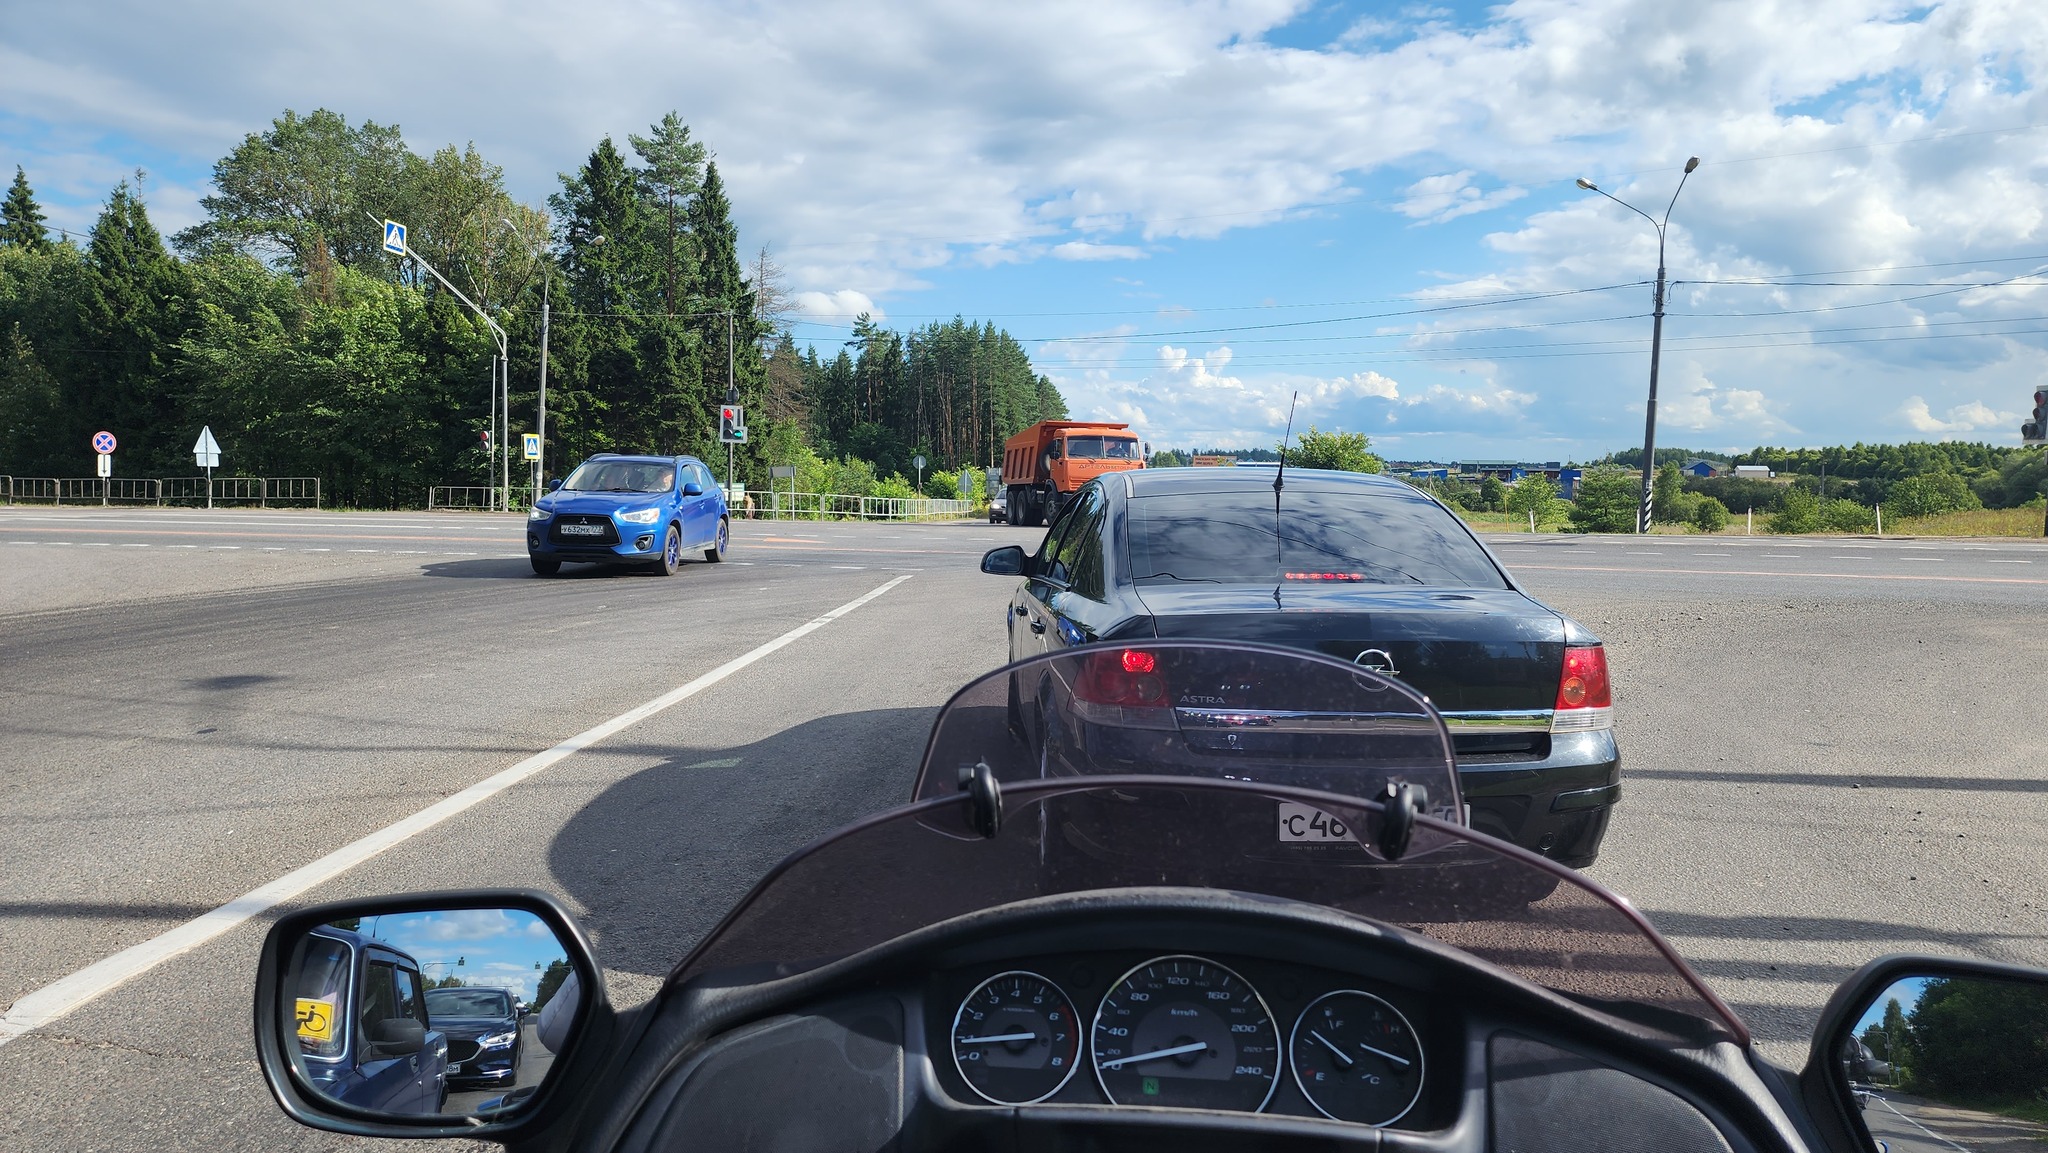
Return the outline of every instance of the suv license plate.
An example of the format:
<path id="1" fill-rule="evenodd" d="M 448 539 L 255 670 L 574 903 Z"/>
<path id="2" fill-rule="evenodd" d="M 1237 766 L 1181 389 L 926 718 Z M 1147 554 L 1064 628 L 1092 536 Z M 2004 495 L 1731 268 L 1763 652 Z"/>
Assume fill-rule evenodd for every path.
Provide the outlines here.
<path id="1" fill-rule="evenodd" d="M 603 526 L 588 524 L 565 524 L 559 527 L 563 535 L 594 536 L 603 536 Z"/>
<path id="2" fill-rule="evenodd" d="M 1293 802 L 1279 801 L 1278 806 L 1278 840 L 1284 843 L 1314 843 L 1357 842 L 1357 836 L 1341 819 L 1317 808 Z"/>

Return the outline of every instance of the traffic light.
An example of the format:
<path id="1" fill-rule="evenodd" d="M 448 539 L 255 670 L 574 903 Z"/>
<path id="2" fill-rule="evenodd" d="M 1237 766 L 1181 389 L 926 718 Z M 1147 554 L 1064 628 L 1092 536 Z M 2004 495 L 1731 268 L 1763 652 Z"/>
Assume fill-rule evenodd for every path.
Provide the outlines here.
<path id="1" fill-rule="evenodd" d="M 2033 395 L 2034 405 L 2031 420 L 2023 425 L 2021 430 L 2023 441 L 2029 444 L 2048 443 L 2048 388 L 2036 389 Z"/>
<path id="2" fill-rule="evenodd" d="M 488 430 L 480 432 L 481 444 L 484 451 L 489 452 L 491 448 L 491 434 Z"/>
<path id="3" fill-rule="evenodd" d="M 742 407 L 736 404 L 721 405 L 718 438 L 721 443 L 745 443 L 747 439 L 747 431 L 744 424 Z"/>

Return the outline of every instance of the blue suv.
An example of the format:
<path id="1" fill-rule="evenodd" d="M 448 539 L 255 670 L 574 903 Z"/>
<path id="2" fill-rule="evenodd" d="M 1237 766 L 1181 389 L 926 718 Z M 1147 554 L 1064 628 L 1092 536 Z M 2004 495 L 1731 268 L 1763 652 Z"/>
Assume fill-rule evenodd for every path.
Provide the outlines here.
<path id="1" fill-rule="evenodd" d="M 597 454 L 579 465 L 565 480 L 556 480 L 529 512 L 527 540 L 531 565 L 536 575 L 556 575 L 564 561 L 643 565 L 668 576 L 678 572 L 686 552 L 701 551 L 707 563 L 723 561 L 729 542 L 729 520 L 724 495 L 705 464 L 695 458 Z"/>

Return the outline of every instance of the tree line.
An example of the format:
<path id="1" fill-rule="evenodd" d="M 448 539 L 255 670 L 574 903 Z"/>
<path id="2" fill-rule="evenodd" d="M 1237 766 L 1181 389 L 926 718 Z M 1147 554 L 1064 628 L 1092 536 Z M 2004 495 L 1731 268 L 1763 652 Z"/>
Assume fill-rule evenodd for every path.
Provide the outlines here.
<path id="1" fill-rule="evenodd" d="M 149 217 L 144 173 L 116 186 L 83 239 L 56 241 L 20 167 L 0 209 L 0 474 L 87 476 L 90 434 L 104 427 L 119 437 L 118 474 L 145 477 L 191 475 L 190 446 L 202 424 L 214 428 L 231 474 L 321 477 L 333 504 L 382 507 L 417 505 L 431 484 L 489 484 L 495 474 L 482 435 L 492 424 L 497 338 L 456 293 L 476 304 L 506 335 L 513 433 L 534 428 L 543 327 L 547 330 L 547 460 L 553 473 L 594 452 L 692 452 L 723 470 L 715 413 L 731 386 L 748 410 L 750 442 L 736 453 L 742 480 L 765 489 L 770 465 L 834 460 L 867 477 L 906 470 L 917 452 L 950 465 L 993 459 L 1005 437 L 1037 419 L 1065 415 L 1064 401 L 1009 334 L 959 319 L 901 335 L 861 318 L 847 347 L 828 359 L 788 338 L 789 293 L 767 248 L 745 260 L 717 161 L 674 112 L 619 145 L 604 137 L 542 207 L 519 203 L 475 146 L 414 153 L 397 128 L 322 111 L 285 113 L 216 162 L 202 222 L 165 240 Z M 383 251 L 382 219 L 406 223 L 408 257 Z"/>

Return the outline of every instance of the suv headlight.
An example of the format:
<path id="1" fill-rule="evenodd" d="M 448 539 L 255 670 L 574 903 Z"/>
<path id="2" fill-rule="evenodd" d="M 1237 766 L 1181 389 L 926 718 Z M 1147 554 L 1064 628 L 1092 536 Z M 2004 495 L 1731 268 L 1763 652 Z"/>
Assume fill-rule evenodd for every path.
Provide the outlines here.
<path id="1" fill-rule="evenodd" d="M 651 524 L 659 518 L 662 510 L 657 506 L 629 512 L 622 512 L 617 514 L 618 519 L 624 522 L 638 524 Z"/>
<path id="2" fill-rule="evenodd" d="M 529 521 L 544 521 L 549 519 L 553 513 L 549 510 L 536 505 L 529 509 Z"/>
<path id="3" fill-rule="evenodd" d="M 509 1031 L 479 1038 L 477 1043 L 480 1048 L 486 1049 L 506 1047 L 511 1045 L 516 1037 L 516 1031 Z"/>

